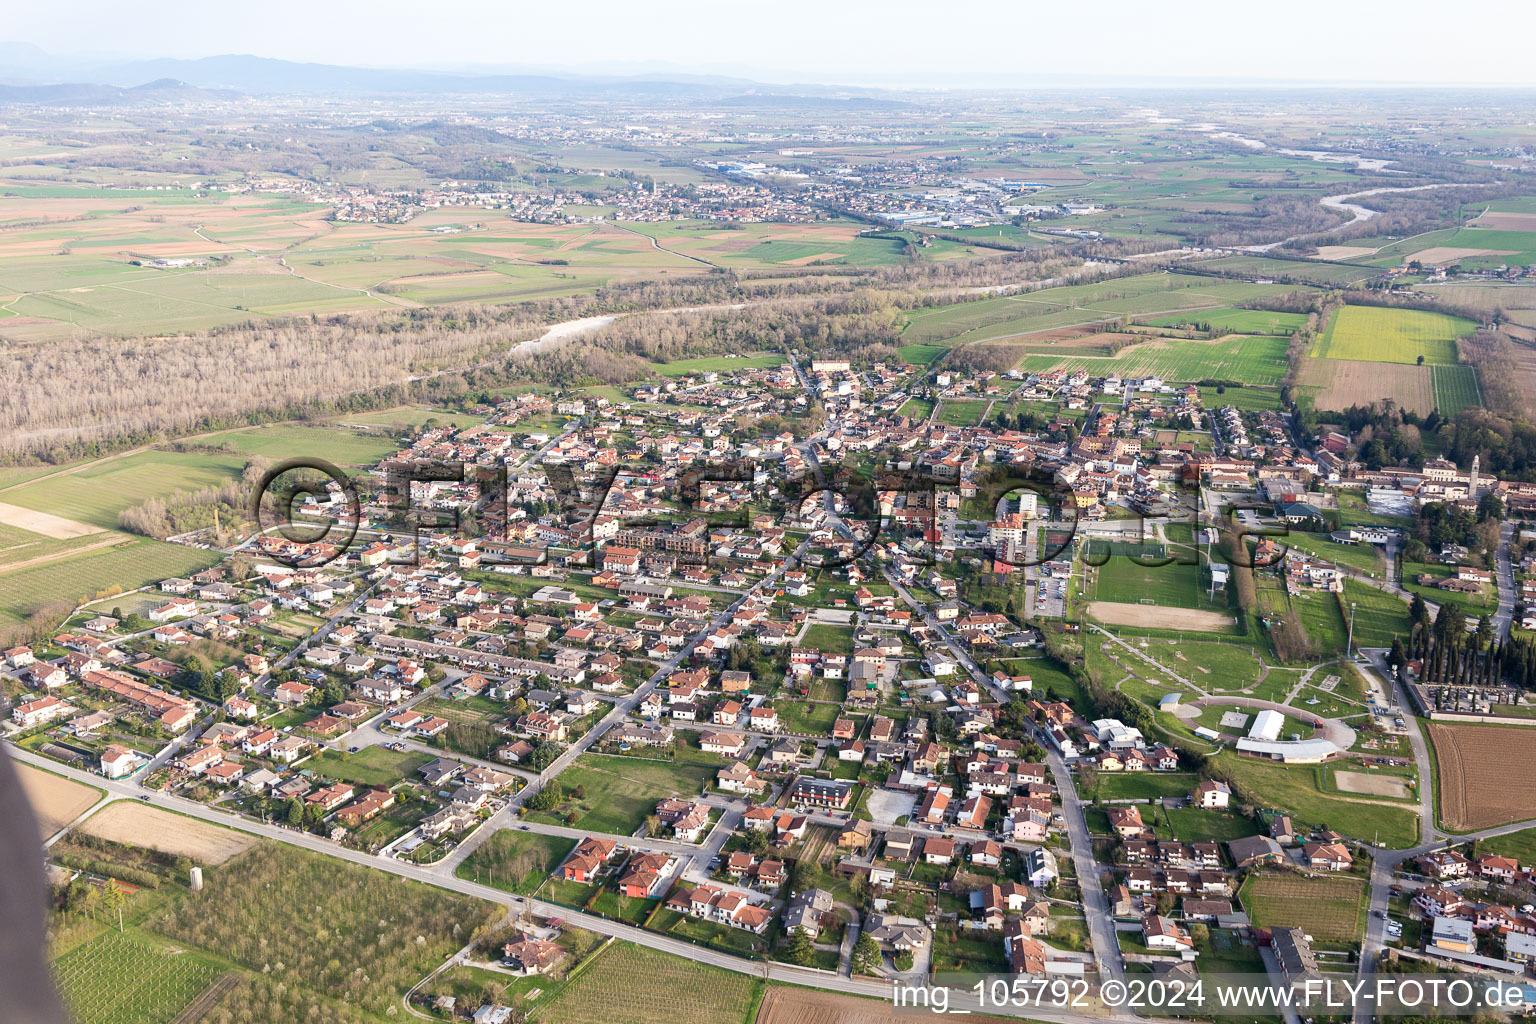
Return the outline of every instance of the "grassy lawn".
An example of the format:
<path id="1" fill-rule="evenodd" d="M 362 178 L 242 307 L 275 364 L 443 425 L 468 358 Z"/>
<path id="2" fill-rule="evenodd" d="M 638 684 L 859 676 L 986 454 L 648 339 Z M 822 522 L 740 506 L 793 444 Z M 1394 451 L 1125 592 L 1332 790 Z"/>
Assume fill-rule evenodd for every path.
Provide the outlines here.
<path id="1" fill-rule="evenodd" d="M 855 648 L 853 631 L 851 627 L 817 623 L 807 627 L 799 645 L 825 653 L 838 653 L 851 654 Z"/>
<path id="2" fill-rule="evenodd" d="M 1213 759 L 1227 770 L 1243 798 L 1248 802 L 1277 809 L 1290 814 L 1298 826 L 1327 827 L 1366 842 L 1378 841 L 1390 848 L 1409 848 L 1419 839 L 1418 815 L 1407 808 L 1358 800 L 1345 801 L 1325 793 L 1320 787 L 1318 775 L 1322 765 L 1285 765 L 1224 752 Z"/>
<path id="3" fill-rule="evenodd" d="M 561 863 L 575 845 L 575 839 L 502 829 L 477 848 L 455 869 L 457 877 L 479 881 L 520 895 L 531 895 L 551 872 Z"/>
<path id="4" fill-rule="evenodd" d="M 584 754 L 557 778 L 566 793 L 566 802 L 559 812 L 532 812 L 529 819 L 563 824 L 567 813 L 574 810 L 578 816 L 573 827 L 620 835 L 631 835 L 655 809 L 656 803 L 664 797 L 698 795 L 703 784 L 714 777 L 717 770 L 711 767 L 589 753 Z M 583 788 L 584 796 L 576 799 L 571 792 L 578 786 Z"/>
<path id="5" fill-rule="evenodd" d="M 1215 841 L 1222 842 L 1257 834 L 1258 827 L 1251 819 L 1239 815 L 1196 808 L 1177 808 L 1163 811 L 1176 838 L 1183 842 Z"/>
<path id="6" fill-rule="evenodd" d="M 1385 558 L 1374 545 L 1362 543 L 1351 545 L 1334 542 L 1325 535 L 1292 531 L 1279 540 L 1282 546 L 1296 549 L 1324 560 L 1353 569 L 1370 576 L 1381 579 L 1385 579 L 1386 567 Z"/>
<path id="7" fill-rule="evenodd" d="M 1209 690 L 1242 690 L 1258 682 L 1261 666 L 1258 658 L 1251 649 L 1237 644 L 1150 641 L 1145 649 L 1147 654 L 1172 670 L 1189 679 L 1198 687 Z"/>
<path id="8" fill-rule="evenodd" d="M 415 751 L 400 752 L 388 750 L 381 746 L 369 746 L 354 754 L 326 751 L 313 758 L 307 766 L 327 776 L 349 783 L 372 786 L 389 786 L 413 776 L 418 769 L 433 759 L 432 755 Z"/>
<path id="9" fill-rule="evenodd" d="M 1167 796 L 1187 795 L 1199 780 L 1197 775 L 1187 772 L 1100 772 L 1092 798 L 1098 801 L 1136 799 L 1155 799 Z"/>
<path id="10" fill-rule="evenodd" d="M 1400 637 L 1406 642 L 1411 628 L 1407 603 L 1394 595 L 1351 579 L 1345 579 L 1343 595 L 1345 607 L 1354 604 L 1354 638 L 1357 646 L 1372 647 L 1390 647 L 1393 639 Z"/>
<path id="11" fill-rule="evenodd" d="M 773 703 L 779 715 L 782 729 L 787 732 L 817 735 L 828 735 L 842 708 L 837 704 L 781 700 Z"/>

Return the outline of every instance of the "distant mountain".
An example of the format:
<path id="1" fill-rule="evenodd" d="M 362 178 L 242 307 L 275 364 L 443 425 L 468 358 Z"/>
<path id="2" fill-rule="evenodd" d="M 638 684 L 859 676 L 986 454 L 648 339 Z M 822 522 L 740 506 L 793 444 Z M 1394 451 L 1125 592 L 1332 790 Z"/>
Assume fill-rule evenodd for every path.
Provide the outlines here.
<path id="1" fill-rule="evenodd" d="M 146 105 L 200 101 L 213 102 L 236 98 L 238 94 L 230 91 L 199 88 L 171 78 L 163 78 L 130 88 L 88 83 L 66 83 L 51 85 L 0 85 L 0 102 L 56 106 L 97 106 Z"/>
<path id="2" fill-rule="evenodd" d="M 816 100 L 827 98 L 830 109 L 869 106 L 868 101 L 888 94 L 883 91 L 804 85 L 770 87 L 746 79 L 679 72 L 618 75 L 549 72 L 447 71 L 352 67 L 231 54 L 195 59 L 159 59 L 106 62 L 84 58 L 49 54 L 28 43 L 0 42 L 0 81 L 20 86 L 43 86 L 53 83 L 99 82 L 121 87 L 134 83 L 169 80 L 204 89 L 225 89 L 253 95 L 299 94 L 429 96 L 455 94 L 502 94 L 528 97 L 697 102 L 730 102 L 734 105 L 765 106 L 813 105 Z"/>

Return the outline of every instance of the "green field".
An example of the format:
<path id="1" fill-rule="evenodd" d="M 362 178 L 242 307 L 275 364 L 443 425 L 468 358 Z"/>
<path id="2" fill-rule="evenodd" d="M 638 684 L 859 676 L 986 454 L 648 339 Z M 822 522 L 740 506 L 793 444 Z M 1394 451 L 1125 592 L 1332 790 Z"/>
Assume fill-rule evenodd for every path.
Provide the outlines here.
<path id="1" fill-rule="evenodd" d="M 1288 335 L 1306 324 L 1306 314 L 1235 308 L 1225 308 L 1155 317 L 1144 321 L 1147 325 L 1172 327 L 1187 326 L 1199 326 L 1203 329 L 1244 334 Z"/>
<path id="2" fill-rule="evenodd" d="M 1235 644 L 1149 641 L 1145 649 L 1147 654 L 1165 666 L 1194 682 L 1196 686 L 1208 690 L 1242 690 L 1256 683 L 1262 669 L 1256 654 L 1248 647 Z"/>
<path id="3" fill-rule="evenodd" d="M 1378 841 L 1389 848 L 1408 848 L 1419 840 L 1418 814 L 1404 807 L 1352 798 L 1345 800 L 1327 793 L 1321 788 L 1319 776 L 1327 767 L 1319 765 L 1286 765 L 1224 752 L 1212 758 L 1229 774 L 1237 794 L 1246 802 L 1279 810 L 1292 816 L 1296 827 L 1327 827 L 1364 842 Z"/>
<path id="4" fill-rule="evenodd" d="M 941 403 L 937 419 L 940 423 L 957 426 L 967 426 L 976 425 L 990 405 L 988 401 L 966 400 L 946 400 Z"/>
<path id="5" fill-rule="evenodd" d="M 212 443 L 243 455 L 259 455 L 278 460 L 300 457 L 320 458 L 340 466 L 357 467 L 370 466 L 400 447 L 387 437 L 360 434 L 346 429 L 283 425 L 258 427 L 217 436 Z"/>
<path id="6" fill-rule="evenodd" d="M 0 626 L 18 621 L 30 611 L 54 601 L 88 599 L 114 587 L 126 591 L 173 576 L 185 576 L 214 564 L 221 556 L 212 552 L 135 537 L 127 543 L 31 567 L 0 573 Z"/>
<path id="7" fill-rule="evenodd" d="M 1217 387 L 1203 386 L 1199 388 L 1202 402 L 1207 409 L 1214 410 L 1229 405 L 1240 411 L 1273 411 L 1277 412 L 1281 410 L 1280 393 L 1277 389 L 1245 387 L 1241 388 L 1229 387 L 1218 393 Z"/>
<path id="8" fill-rule="evenodd" d="M 1446 418 L 1453 417 L 1465 408 L 1482 403 L 1475 370 L 1472 366 L 1436 364 L 1432 370 L 1433 393 L 1435 408 Z"/>
<path id="9" fill-rule="evenodd" d="M 51 965 L 59 991 L 76 1024 L 166 1024 L 222 975 L 222 970 L 201 955 L 155 942 L 146 936 L 109 931 L 63 955 Z"/>
<path id="10" fill-rule="evenodd" d="M 570 980 L 556 998 L 539 1008 L 538 1020 L 565 1024 L 750 1024 L 760 1002 L 762 981 L 751 976 L 711 966 L 620 941 L 598 955 Z"/>
<path id="11" fill-rule="evenodd" d="M 390 787 L 402 781 L 411 779 L 419 768 L 433 759 L 432 755 L 414 751 L 392 751 L 380 746 L 368 746 L 356 753 L 324 752 L 309 762 L 308 766 L 322 774 L 341 781 L 359 785 Z"/>
<path id="12" fill-rule="evenodd" d="M 1092 794 L 1086 794 L 1096 801 L 1135 800 L 1155 800 L 1163 797 L 1187 795 L 1200 779 L 1195 774 L 1186 772 L 1140 772 L 1102 772 L 1098 774 L 1096 787 Z"/>
<path id="13" fill-rule="evenodd" d="M 1174 339 L 1158 339 L 1127 348 L 1112 356 L 1025 355 L 1018 365 L 1019 369 L 1036 373 L 1052 370 L 1081 371 L 1098 376 L 1114 373 L 1134 377 L 1157 376 L 1169 381 L 1192 382 L 1209 379 L 1230 380 L 1253 386 L 1277 386 L 1285 375 L 1287 342 L 1284 338 L 1261 336 L 1241 336 L 1218 341 L 1194 341 Z"/>
<path id="14" fill-rule="evenodd" d="M 898 351 L 901 359 L 908 363 L 920 365 L 931 363 L 936 359 L 950 351 L 949 346 L 926 344 L 903 345 Z"/>
<path id="15" fill-rule="evenodd" d="M 1357 646 L 1370 647 L 1390 647 L 1392 639 L 1401 637 L 1406 644 L 1410 629 L 1407 603 L 1393 595 L 1351 579 L 1345 579 L 1343 595 L 1345 606 L 1354 605 L 1354 638 Z"/>
<path id="16" fill-rule="evenodd" d="M 1078 285 L 1071 285 L 923 310 L 908 313 L 902 339 L 907 344 L 935 344 L 958 345 L 1006 338 L 1073 325 L 1103 322 L 1140 314 L 1163 314 L 1198 308 L 1225 309 L 1236 303 L 1297 290 L 1283 286 L 1216 281 L 1209 278 L 1169 274 L 1149 274 Z"/>
<path id="17" fill-rule="evenodd" d="M 586 753 L 559 775 L 558 780 L 565 790 L 567 805 L 558 813 L 530 812 L 529 819 L 563 824 L 567 812 L 574 811 L 578 816 L 573 827 L 619 835 L 630 835 L 654 812 L 656 803 L 664 797 L 685 797 L 697 795 L 705 782 L 714 779 L 716 768 L 704 765 L 679 764 L 635 758 Z M 578 786 L 583 787 L 584 797 L 575 798 L 571 792 Z"/>
<path id="18" fill-rule="evenodd" d="M 753 369 L 777 367 L 785 363 L 785 356 L 774 354 L 743 357 L 718 356 L 681 360 L 669 363 L 654 364 L 656 372 L 664 376 L 678 377 L 707 372 L 728 373 Z"/>
<path id="19" fill-rule="evenodd" d="M 1384 579 L 1386 574 L 1385 558 L 1375 546 L 1365 543 L 1343 544 L 1332 541 L 1327 534 L 1305 533 L 1294 530 L 1276 539 L 1283 548 L 1292 548 L 1323 560 L 1356 570 L 1361 573 L 1375 578 Z"/>
<path id="20" fill-rule="evenodd" d="M 1226 608 L 1225 596 L 1219 593 L 1215 604 L 1208 600 L 1207 589 L 1202 583 L 1202 573 L 1199 566 L 1174 562 L 1164 565 L 1142 565 L 1125 554 L 1111 554 L 1103 565 L 1089 569 L 1094 575 L 1092 598 L 1099 601 L 1127 603 L 1146 603 L 1183 608 Z"/>
<path id="21" fill-rule="evenodd" d="M 150 450 L 89 462 L 0 491 L 0 501 L 33 509 L 109 529 L 117 529 L 119 513 L 152 497 L 165 499 L 176 493 L 220 486 L 238 477 L 246 461 L 242 456 Z"/>
<path id="22" fill-rule="evenodd" d="M 1477 324 L 1470 320 L 1441 313 L 1365 306 L 1342 306 L 1335 313 L 1309 353 L 1311 357 L 1415 364 L 1421 356 L 1426 364 L 1455 365 L 1457 360 L 1456 338 L 1475 332 Z"/>
<path id="23" fill-rule="evenodd" d="M 476 880 L 521 895 L 532 895 L 548 875 L 563 861 L 575 844 L 573 839 L 503 829 L 494 834 L 457 867 L 456 873 L 460 878 Z"/>
<path id="24" fill-rule="evenodd" d="M 1258 834 L 1258 827 L 1252 819 L 1240 815 L 1191 807 L 1162 809 L 1175 837 L 1182 842 L 1199 842 L 1208 841 L 1223 842 Z"/>
<path id="25" fill-rule="evenodd" d="M 899 414 L 917 421 L 925 421 L 933 411 L 934 403 L 924 399 L 913 398 L 908 400 L 899 410 Z"/>

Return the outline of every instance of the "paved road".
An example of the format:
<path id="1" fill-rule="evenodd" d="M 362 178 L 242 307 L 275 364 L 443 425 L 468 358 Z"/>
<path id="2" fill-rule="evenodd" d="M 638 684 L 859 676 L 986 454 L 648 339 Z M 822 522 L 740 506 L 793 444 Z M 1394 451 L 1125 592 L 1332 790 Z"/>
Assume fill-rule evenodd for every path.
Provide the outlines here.
<path id="1" fill-rule="evenodd" d="M 513 896 L 501 890 L 430 869 L 345 848 L 314 835 L 236 817 L 175 796 L 142 790 L 138 786 L 71 768 L 6 743 L 12 758 L 108 791 L 108 796 L 96 809 L 117 801 L 150 795 L 149 803 L 209 822 L 376 869 L 505 906 L 522 907 L 539 916 L 558 918 L 581 928 L 724 969 L 779 982 L 888 1000 L 891 992 L 889 982 L 842 977 L 836 973 L 805 969 L 777 962 L 749 960 L 630 925 L 586 914 L 563 906 Z M 989 1013 L 1067 1024 L 1081 1024 L 1082 1013 L 988 1007 Z M 970 991 L 953 991 L 950 1004 L 958 1009 L 977 1008 Z M 1121 1014 L 1094 1018 L 1121 1024 L 1136 1024 L 1143 1019 Z"/>

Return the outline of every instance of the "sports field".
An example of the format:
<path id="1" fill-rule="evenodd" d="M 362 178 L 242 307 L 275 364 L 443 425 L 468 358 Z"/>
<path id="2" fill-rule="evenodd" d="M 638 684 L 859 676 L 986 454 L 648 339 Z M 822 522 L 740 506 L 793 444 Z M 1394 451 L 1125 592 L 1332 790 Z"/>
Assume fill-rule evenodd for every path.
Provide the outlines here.
<path id="1" fill-rule="evenodd" d="M 1477 326 L 1473 321 L 1445 314 L 1415 310 L 1359 306 L 1343 306 L 1335 312 L 1309 354 L 1321 358 L 1416 364 L 1421 356 L 1426 364 L 1454 365 L 1457 361 L 1455 338 L 1473 333 Z"/>

